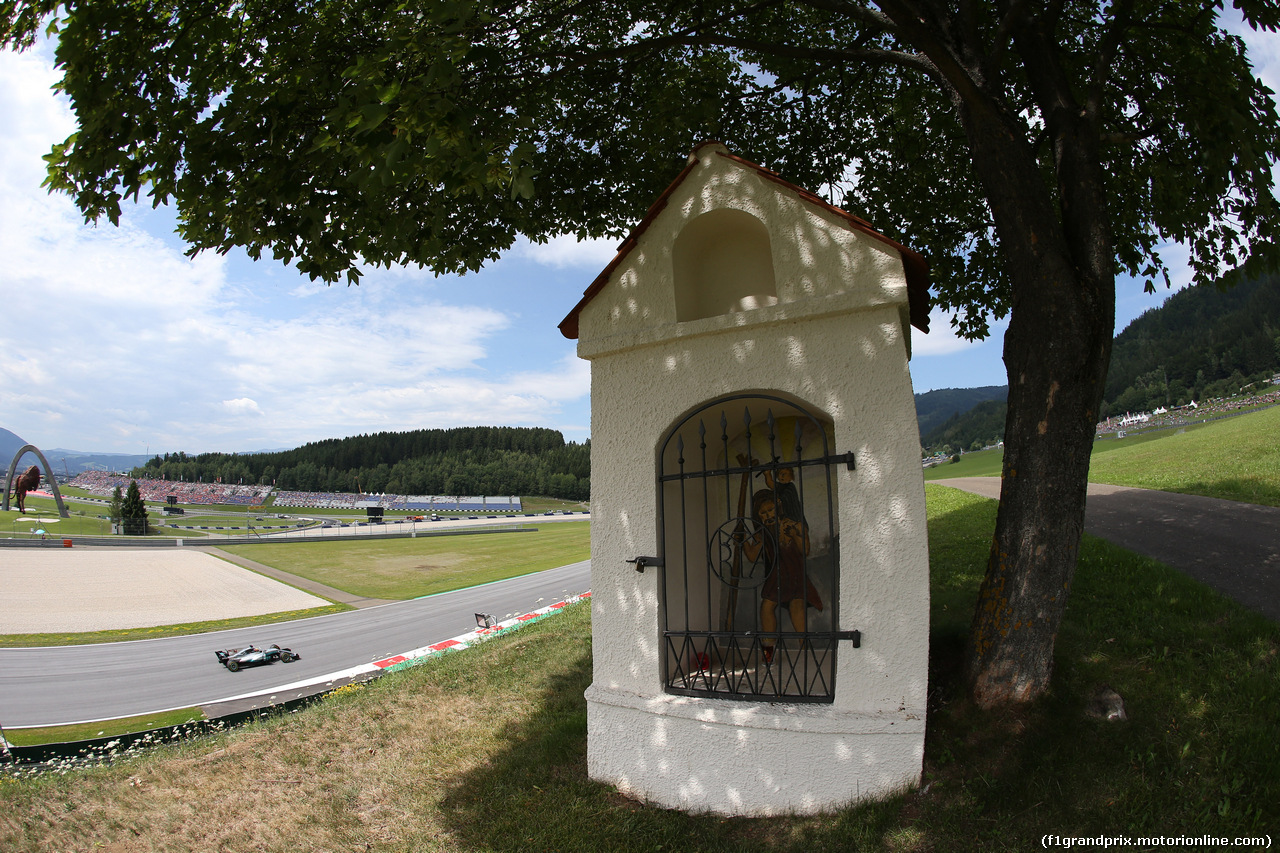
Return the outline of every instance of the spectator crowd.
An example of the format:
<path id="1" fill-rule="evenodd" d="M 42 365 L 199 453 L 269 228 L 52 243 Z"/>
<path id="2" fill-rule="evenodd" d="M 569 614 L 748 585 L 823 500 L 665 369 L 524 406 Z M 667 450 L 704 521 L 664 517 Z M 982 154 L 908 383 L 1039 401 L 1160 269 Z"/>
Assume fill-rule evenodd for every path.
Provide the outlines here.
<path id="1" fill-rule="evenodd" d="M 123 494 L 131 481 L 136 481 L 144 501 L 163 502 L 172 495 L 178 504 L 199 505 L 263 505 L 275 491 L 274 507 L 357 509 L 379 507 L 388 510 L 432 512 L 467 511 L 484 512 L 518 512 L 522 510 L 520 496 L 446 496 L 277 491 L 272 486 L 190 482 L 140 478 L 110 472 L 88 471 L 79 474 L 67 484 L 108 498 L 118 486 Z"/>
<path id="2" fill-rule="evenodd" d="M 1124 431 L 1165 429 L 1227 417 L 1249 410 L 1280 404 L 1280 390 L 1262 394 L 1224 398 L 1219 398 L 1168 409 L 1160 408 L 1152 412 L 1118 414 L 1098 423 L 1096 429 L 1096 438 L 1110 437 Z"/>

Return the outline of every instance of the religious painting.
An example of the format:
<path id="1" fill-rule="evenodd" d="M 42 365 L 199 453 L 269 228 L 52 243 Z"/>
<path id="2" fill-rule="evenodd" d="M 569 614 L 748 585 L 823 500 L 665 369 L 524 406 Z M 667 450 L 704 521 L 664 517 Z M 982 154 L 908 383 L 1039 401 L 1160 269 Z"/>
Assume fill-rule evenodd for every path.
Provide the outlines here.
<path id="1" fill-rule="evenodd" d="M 668 691 L 744 698 L 831 701 L 836 638 L 837 554 L 836 505 L 831 468 L 842 460 L 834 452 L 831 424 L 792 400 L 761 394 L 718 400 L 683 419 L 664 441 L 659 472 L 664 544 L 663 606 Z"/>

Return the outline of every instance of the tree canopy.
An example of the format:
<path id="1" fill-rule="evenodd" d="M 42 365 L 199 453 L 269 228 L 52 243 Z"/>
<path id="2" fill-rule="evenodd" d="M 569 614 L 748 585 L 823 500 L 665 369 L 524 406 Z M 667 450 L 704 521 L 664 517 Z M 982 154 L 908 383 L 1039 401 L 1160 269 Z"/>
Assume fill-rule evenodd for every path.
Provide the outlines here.
<path id="1" fill-rule="evenodd" d="M 931 259 L 938 304 L 958 312 L 963 332 L 982 335 L 988 318 L 1007 313 L 1011 297 L 988 194 L 978 178 L 956 104 L 982 95 L 1040 166 L 1046 190 L 1056 196 L 1067 143 L 1052 111 L 1077 110 L 1094 128 L 1117 270 L 1154 280 L 1163 270 L 1155 248 L 1171 239 L 1189 245 L 1198 276 L 1206 281 L 1244 260 L 1256 243 L 1275 239 L 1271 173 L 1279 125 L 1270 93 L 1253 77 L 1240 39 L 1219 28 L 1220 2 L 907 3 L 824 0 L 716 4 L 647 2 L 513 4 L 480 0 L 313 2 L 289 6 L 233 0 L 69 3 L 42 1 L 0 4 L 5 43 L 28 44 L 46 20 L 80 127 L 50 155 L 51 187 L 72 192 L 86 218 L 116 220 L 125 198 L 176 204 L 182 236 L 194 250 L 245 247 L 255 259 L 267 253 L 325 281 L 358 280 L 360 264 L 420 263 L 440 273 L 473 270 L 511 245 L 518 233 L 540 241 L 556 234 L 618 235 L 637 220 L 699 139 L 718 138 L 804 187 L 824 187 L 841 204 Z M 1238 2 L 1251 24 L 1275 29 L 1280 13 L 1269 2 Z"/>
<path id="2" fill-rule="evenodd" d="M 574 500 L 588 500 L 590 485 L 590 443 L 566 442 L 559 431 L 543 428 L 487 427 L 456 428 L 377 433 L 309 443 L 295 449 L 251 454 L 209 453 L 190 455 L 183 452 L 157 455 L 132 471 L 135 476 L 175 480 L 273 485 L 283 490 L 449 495 L 541 495 Z"/>
<path id="3" fill-rule="evenodd" d="M 1001 509 L 966 662 L 975 698 L 985 704 L 1033 698 L 1045 690 L 1081 533 L 1089 450 L 1111 353 L 1117 271 L 1141 276 L 1150 288 L 1166 273 L 1157 248 L 1168 240 L 1184 243 L 1200 282 L 1244 266 L 1275 266 L 1279 215 L 1272 185 L 1280 132 L 1273 95 L 1253 74 L 1242 40 L 1222 27 L 1223 0 L 958 0 L 737 0 L 706 2 L 538 0 L 315 0 L 285 7 L 256 0 L 93 0 L 0 3 L 0 40 L 29 44 L 47 22 L 79 127 L 50 154 L 50 187 L 72 194 L 87 219 L 116 218 L 125 197 L 176 204 L 181 235 L 195 251 L 243 246 L 255 259 L 267 253 L 325 281 L 358 280 L 360 264 L 418 263 L 442 273 L 475 269 L 523 235 L 538 242 L 556 234 L 620 235 L 644 213 L 696 142 L 711 138 L 844 206 L 931 260 L 935 304 L 952 311 L 963 335 L 982 336 L 992 318 L 1009 317 L 1004 347 L 1010 385 Z M 1234 9 L 1250 26 L 1276 31 L 1280 8 L 1267 0 L 1235 0 Z"/>

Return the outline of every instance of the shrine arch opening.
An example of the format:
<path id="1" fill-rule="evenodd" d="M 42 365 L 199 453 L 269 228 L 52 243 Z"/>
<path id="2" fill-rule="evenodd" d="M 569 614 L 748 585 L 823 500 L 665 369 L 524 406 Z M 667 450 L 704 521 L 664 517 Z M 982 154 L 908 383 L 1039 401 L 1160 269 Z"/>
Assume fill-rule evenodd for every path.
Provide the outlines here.
<path id="1" fill-rule="evenodd" d="M 832 470 L 835 465 L 852 465 L 852 455 L 836 453 L 832 419 L 798 401 L 763 392 L 732 395 L 713 400 L 675 422 L 658 447 L 657 478 L 661 562 L 660 600 L 665 691 L 676 694 L 765 701 L 832 702 L 835 694 L 835 664 L 838 640 L 858 641 L 857 631 L 839 631 L 839 550 L 837 491 Z"/>

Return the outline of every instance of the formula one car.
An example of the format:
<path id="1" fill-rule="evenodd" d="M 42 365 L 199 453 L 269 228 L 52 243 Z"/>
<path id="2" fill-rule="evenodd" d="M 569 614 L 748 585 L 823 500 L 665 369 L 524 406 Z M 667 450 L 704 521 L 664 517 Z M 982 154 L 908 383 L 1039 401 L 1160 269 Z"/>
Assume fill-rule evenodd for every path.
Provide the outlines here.
<path id="1" fill-rule="evenodd" d="M 263 648 L 259 648 L 251 645 L 240 649 L 219 650 L 215 652 L 218 661 L 226 666 L 229 671 L 234 672 L 243 667 L 271 663 L 278 659 L 285 663 L 289 663 L 301 657 L 290 649 L 271 644 Z"/>

